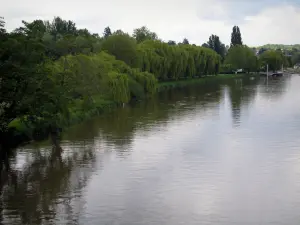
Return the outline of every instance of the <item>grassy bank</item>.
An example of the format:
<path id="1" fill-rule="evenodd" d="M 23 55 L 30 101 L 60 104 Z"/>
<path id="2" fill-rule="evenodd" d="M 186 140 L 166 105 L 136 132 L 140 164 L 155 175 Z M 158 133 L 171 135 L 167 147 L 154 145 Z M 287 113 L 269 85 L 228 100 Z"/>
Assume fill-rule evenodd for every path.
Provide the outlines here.
<path id="1" fill-rule="evenodd" d="M 69 114 L 67 119 L 62 119 L 59 122 L 60 126 L 65 130 L 69 127 L 103 113 L 114 109 L 122 105 L 110 100 L 107 100 L 100 96 L 93 96 L 93 103 L 86 105 L 83 100 L 79 100 L 74 103 L 69 109 Z M 10 130 L 9 138 L 11 139 L 11 142 L 14 147 L 22 143 L 27 142 L 33 140 L 42 140 L 47 138 L 47 130 L 45 124 L 38 127 L 34 127 L 28 123 L 26 124 L 19 119 L 15 119 L 15 120 L 11 122 L 9 126 Z M 163 82 L 159 83 L 157 89 L 158 92 L 174 88 L 183 87 L 191 85 L 202 85 L 209 82 L 215 81 L 219 81 L 231 79 L 242 78 L 250 75 L 246 74 L 222 74 L 215 76 L 209 76 L 198 78 L 189 79 L 173 81 Z"/>

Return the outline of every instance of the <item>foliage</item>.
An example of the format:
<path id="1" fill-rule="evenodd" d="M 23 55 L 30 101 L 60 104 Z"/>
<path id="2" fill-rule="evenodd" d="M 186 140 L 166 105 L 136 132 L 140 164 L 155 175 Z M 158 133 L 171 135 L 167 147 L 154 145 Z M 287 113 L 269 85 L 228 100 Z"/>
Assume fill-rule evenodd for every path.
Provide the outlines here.
<path id="1" fill-rule="evenodd" d="M 146 26 L 143 26 L 143 27 L 135 29 L 133 33 L 133 37 L 137 40 L 138 43 L 140 43 L 146 40 L 157 40 L 158 38 L 157 34 L 155 32 L 151 32 Z"/>
<path id="2" fill-rule="evenodd" d="M 187 38 L 184 38 L 182 44 L 187 44 L 188 46 L 189 42 Z"/>
<path id="3" fill-rule="evenodd" d="M 112 33 L 110 27 L 106 27 L 104 30 L 104 31 L 103 35 L 105 39 L 106 38 L 110 36 L 111 34 L 112 36 Z"/>
<path id="4" fill-rule="evenodd" d="M 0 103 L 0 142 L 3 138 L 3 132 L 7 130 L 11 121 L 20 121 L 31 128 L 44 127 L 54 127 L 71 124 L 75 118 L 84 118 L 87 111 L 94 115 L 108 105 L 127 103 L 133 99 L 153 95 L 158 89 L 158 82 L 185 80 L 190 80 L 207 75 L 215 75 L 221 70 L 242 66 L 246 69 L 253 70 L 257 61 L 246 46 L 232 47 L 225 66 L 221 66 L 222 58 L 225 54 L 225 48 L 216 35 L 211 36 L 206 48 L 190 44 L 186 38 L 179 44 L 171 40 L 167 43 L 158 40 L 157 34 L 151 31 L 145 26 L 134 30 L 133 37 L 119 29 L 112 33 L 109 27 L 104 28 L 103 36 L 91 33 L 86 29 L 78 29 L 73 21 L 56 17 L 51 21 L 35 20 L 31 22 L 22 21 L 22 26 L 9 33 L 6 32 L 4 19 L 0 17 L 0 86 L 1 90 Z"/>
<path id="5" fill-rule="evenodd" d="M 167 44 L 160 41 L 147 41 L 139 44 L 140 64 L 140 69 L 154 74 L 158 80 L 169 80 L 171 79 L 176 80 L 182 78 L 195 77 L 204 75 L 209 74 L 217 74 L 219 69 L 220 59 L 219 55 L 214 52 L 213 50 L 196 46 L 186 45 L 175 45 L 175 46 Z"/>
<path id="6" fill-rule="evenodd" d="M 172 40 L 169 40 L 168 43 L 170 45 L 176 45 L 176 42 Z"/>
<path id="7" fill-rule="evenodd" d="M 288 50 L 296 49 L 300 50 L 300 44 L 291 45 L 277 44 L 265 44 L 267 45 L 260 46 L 257 48 L 261 49 L 261 48 L 273 50 L 279 49 Z"/>
<path id="8" fill-rule="evenodd" d="M 248 47 L 244 45 L 235 45 L 237 46 L 232 46 L 229 50 L 227 55 L 225 59 L 225 64 L 227 64 L 231 65 L 232 69 L 236 70 L 239 69 L 243 69 L 249 72 L 250 71 L 257 71 L 258 65 L 257 58 L 254 53 L 253 50 Z"/>
<path id="9" fill-rule="evenodd" d="M 0 17 L 0 35 L 4 34 L 5 32 L 6 34 L 5 26 L 5 22 L 3 17 Z"/>
<path id="10" fill-rule="evenodd" d="M 232 31 L 231 38 L 231 46 L 241 45 L 243 44 L 241 35 L 240 30 L 238 26 L 234 26 Z"/>
<path id="11" fill-rule="evenodd" d="M 286 63 L 284 55 L 280 52 L 273 50 L 270 50 L 266 51 L 260 55 L 259 59 L 263 67 L 264 66 L 266 69 L 266 65 L 269 65 L 269 70 L 271 71 L 275 71 L 281 69 L 282 65 Z"/>
<path id="12" fill-rule="evenodd" d="M 291 58 L 291 64 L 294 65 L 299 64 L 300 62 L 300 52 L 297 52 L 293 54 Z"/>
<path id="13" fill-rule="evenodd" d="M 134 67 L 137 63 L 138 56 L 137 55 L 137 44 L 135 40 L 133 38 L 126 34 L 122 35 L 112 35 L 107 38 L 103 43 L 102 45 L 102 49 L 115 56 L 117 60 L 121 60 L 125 62 L 129 65 Z"/>
<path id="14" fill-rule="evenodd" d="M 206 45 L 202 46 L 205 47 L 206 47 L 210 48 L 219 54 L 222 58 L 223 60 L 224 58 L 226 53 L 226 49 L 224 44 L 222 43 L 217 35 L 211 35 L 209 38 L 209 40 Z"/>

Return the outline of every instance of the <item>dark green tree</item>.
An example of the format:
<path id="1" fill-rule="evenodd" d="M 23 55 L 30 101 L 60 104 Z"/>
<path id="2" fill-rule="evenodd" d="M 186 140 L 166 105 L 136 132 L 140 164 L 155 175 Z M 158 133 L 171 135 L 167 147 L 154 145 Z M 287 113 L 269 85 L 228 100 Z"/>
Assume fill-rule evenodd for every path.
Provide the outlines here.
<path id="1" fill-rule="evenodd" d="M 176 42 L 172 40 L 169 40 L 168 43 L 170 45 L 176 45 Z"/>
<path id="2" fill-rule="evenodd" d="M 222 58 L 223 59 L 224 59 L 226 51 L 226 48 L 224 44 L 222 43 L 217 35 L 212 35 L 209 37 L 209 41 L 207 42 L 207 46 L 218 53 Z"/>
<path id="3" fill-rule="evenodd" d="M 104 31 L 103 35 L 105 39 L 106 38 L 110 36 L 111 34 L 112 36 L 112 33 L 110 27 L 109 26 L 105 28 Z"/>
<path id="4" fill-rule="evenodd" d="M 238 26 L 234 26 L 232 31 L 231 38 L 231 46 L 241 45 L 243 44 L 241 35 L 240 30 Z"/>
<path id="5" fill-rule="evenodd" d="M 189 43 L 188 39 L 186 38 L 184 38 L 182 44 L 184 44 L 188 45 Z"/>

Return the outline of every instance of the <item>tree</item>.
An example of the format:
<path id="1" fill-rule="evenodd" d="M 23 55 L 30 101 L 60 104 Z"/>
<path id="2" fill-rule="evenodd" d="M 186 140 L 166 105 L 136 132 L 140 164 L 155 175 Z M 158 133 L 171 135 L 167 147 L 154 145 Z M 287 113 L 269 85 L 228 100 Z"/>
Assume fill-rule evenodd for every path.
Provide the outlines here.
<path id="1" fill-rule="evenodd" d="M 277 70 L 281 69 L 282 65 L 285 64 L 285 58 L 281 52 L 274 50 L 269 50 L 267 51 L 266 51 L 260 55 L 259 59 L 262 65 L 266 68 L 267 64 L 269 66 L 269 70 L 274 72 Z"/>
<path id="2" fill-rule="evenodd" d="M 212 35 L 209 37 L 209 41 L 207 42 L 207 46 L 218 53 L 222 58 L 223 59 L 224 59 L 226 51 L 225 45 L 222 43 L 217 35 Z"/>
<path id="3" fill-rule="evenodd" d="M 207 43 L 203 43 L 202 46 L 202 47 L 209 48 L 210 48 L 208 44 Z"/>
<path id="4" fill-rule="evenodd" d="M 172 40 L 169 40 L 168 43 L 170 45 L 176 45 L 176 42 Z"/>
<path id="5" fill-rule="evenodd" d="M 292 55 L 291 60 L 292 65 L 295 65 L 300 63 L 300 52 L 296 52 Z"/>
<path id="6" fill-rule="evenodd" d="M 0 17 L 0 35 L 6 33 L 5 26 L 5 22 L 3 17 Z"/>
<path id="7" fill-rule="evenodd" d="M 188 45 L 189 43 L 188 39 L 186 38 L 184 38 L 182 44 L 184 44 Z"/>
<path id="8" fill-rule="evenodd" d="M 140 28 L 135 29 L 133 33 L 133 37 L 137 40 L 138 43 L 140 43 L 146 40 L 157 40 L 158 38 L 157 34 L 155 32 L 151 32 L 146 26 L 143 26 Z"/>
<path id="9" fill-rule="evenodd" d="M 229 50 L 227 55 L 225 59 L 225 64 L 230 65 L 230 69 L 231 68 L 235 70 L 239 69 L 243 69 L 249 72 L 252 71 L 256 71 L 257 69 L 257 58 L 251 48 L 248 47 L 243 45 L 235 45 L 237 46 L 232 46 Z"/>
<path id="10" fill-rule="evenodd" d="M 232 31 L 231 38 L 231 46 L 241 45 L 243 44 L 241 35 L 240 30 L 238 26 L 234 26 Z"/>
<path id="11" fill-rule="evenodd" d="M 66 35 L 68 34 L 75 35 L 77 34 L 77 30 L 76 25 L 73 21 L 67 20 L 69 21 L 64 20 L 59 17 L 54 17 L 54 18 L 51 24 L 49 21 L 46 21 L 45 24 L 47 33 L 48 32 L 55 37 L 55 41 L 59 34 L 60 35 Z"/>
<path id="12" fill-rule="evenodd" d="M 33 41 L 21 34 L 10 34 L 7 40 L 0 43 L 0 49 L 2 50 L 0 54 L 0 88 L 1 92 L 0 101 L 0 138 L 2 138 L 1 133 L 5 132 L 8 128 L 8 124 L 13 120 L 17 118 L 27 120 L 25 116 L 31 115 L 32 118 L 45 117 L 45 113 L 50 115 L 53 113 L 51 109 L 59 110 L 58 104 L 55 104 L 55 91 L 53 94 L 53 88 L 51 80 L 48 76 L 49 72 L 44 64 L 47 60 L 44 53 L 46 51 L 40 41 Z M 54 104 L 56 105 L 53 107 L 48 107 Z M 62 93 L 57 94 L 62 96 Z"/>
<path id="13" fill-rule="evenodd" d="M 112 33 L 110 27 L 109 26 L 105 28 L 104 31 L 103 35 L 105 39 L 106 38 L 110 36 L 111 34 L 112 36 Z"/>
<path id="14" fill-rule="evenodd" d="M 120 29 L 116 30 L 113 34 L 114 35 L 126 35 L 126 33 Z"/>
<path id="15" fill-rule="evenodd" d="M 260 55 L 266 51 L 268 50 L 265 48 L 260 48 L 258 52 L 258 55 Z"/>
<path id="16" fill-rule="evenodd" d="M 112 35 L 107 38 L 103 43 L 102 45 L 102 49 L 105 50 L 116 57 L 116 59 L 121 60 L 128 64 L 128 65 L 132 66 L 136 65 L 138 56 L 137 53 L 137 45 L 136 40 L 129 36 L 129 35 L 123 34 L 125 35 Z"/>

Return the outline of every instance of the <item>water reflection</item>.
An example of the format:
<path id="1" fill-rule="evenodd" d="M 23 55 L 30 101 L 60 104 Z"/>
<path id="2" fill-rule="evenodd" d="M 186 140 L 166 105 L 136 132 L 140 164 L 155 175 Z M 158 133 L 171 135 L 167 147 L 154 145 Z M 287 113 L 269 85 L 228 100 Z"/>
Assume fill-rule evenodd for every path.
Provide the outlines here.
<path id="1" fill-rule="evenodd" d="M 57 224 L 54 222 L 58 219 L 62 222 L 64 220 L 71 221 L 77 217 L 80 213 L 80 205 L 83 200 L 80 193 L 85 186 L 90 176 L 92 171 L 84 169 L 87 167 L 93 167 L 95 156 L 91 146 L 77 145 L 70 154 L 62 149 L 56 148 L 34 149 L 35 151 L 31 153 L 27 152 L 26 155 L 22 155 L 27 162 L 19 169 L 13 168 L 8 160 L 5 161 L 5 165 L 1 171 L 1 186 L 2 197 L 1 202 L 2 206 L 1 219 L 1 224 L 46 224 Z M 59 218 L 58 215 L 63 209 L 68 218 Z M 80 151 L 76 151 L 76 148 L 80 148 Z"/>
<path id="2" fill-rule="evenodd" d="M 279 171 L 277 161 L 286 157 L 284 152 L 272 152 L 279 146 L 291 149 L 290 144 L 296 134 L 295 120 L 284 121 L 287 132 L 293 134 L 286 137 L 286 142 L 278 142 L 278 125 L 280 118 L 297 118 L 295 113 L 289 117 L 279 106 L 292 107 L 293 102 L 289 98 L 294 95 L 300 80 L 288 77 L 276 80 L 269 80 L 267 84 L 264 79 L 239 79 L 222 82 L 211 82 L 204 85 L 174 89 L 160 93 L 151 99 L 122 108 L 70 128 L 64 135 L 61 149 L 51 148 L 47 142 L 25 146 L 0 164 L 1 180 L 0 223 L 5 224 L 168 224 L 206 224 L 226 224 L 243 223 L 256 224 L 253 200 L 243 194 L 249 192 L 253 199 L 263 198 L 268 186 L 263 181 L 275 179 L 272 168 Z M 267 104 L 277 107 L 276 117 L 266 116 Z M 290 162 L 296 160 L 292 155 L 288 155 Z M 256 188 L 252 194 L 247 185 Z M 238 210 L 248 208 L 249 214 Z M 272 136 L 263 136 L 268 132 L 272 132 Z M 244 198 L 248 200 L 249 204 L 242 202 Z M 254 168 L 250 168 L 251 163 L 256 164 Z M 257 191 L 262 184 L 262 192 Z M 254 152 L 258 148 L 262 153 Z M 292 154 L 296 154 L 293 148 Z"/>

